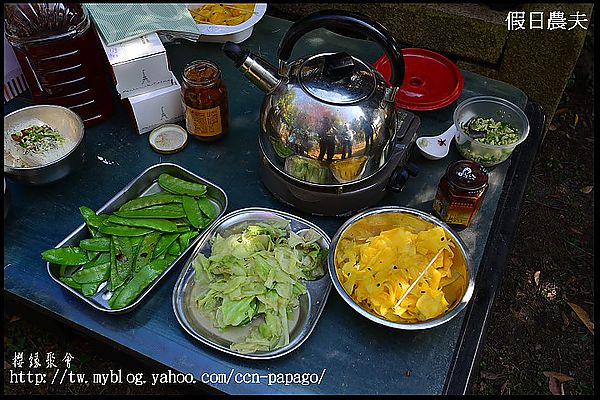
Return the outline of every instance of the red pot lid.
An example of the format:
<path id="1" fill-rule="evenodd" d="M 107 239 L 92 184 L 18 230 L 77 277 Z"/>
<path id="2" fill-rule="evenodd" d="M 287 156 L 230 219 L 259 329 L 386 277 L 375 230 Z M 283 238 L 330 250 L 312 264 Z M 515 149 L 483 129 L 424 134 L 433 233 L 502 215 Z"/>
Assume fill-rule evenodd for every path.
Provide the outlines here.
<path id="1" fill-rule="evenodd" d="M 409 110 L 424 111 L 439 109 L 448 105 L 455 101 L 460 95 L 464 86 L 464 79 L 456 64 L 440 54 L 429 50 L 418 48 L 406 48 L 402 50 L 405 66 L 405 76 L 403 85 L 398 91 L 395 98 L 395 103 L 397 107 Z M 375 69 L 389 82 L 391 71 L 388 58 L 384 53 L 374 64 Z"/>

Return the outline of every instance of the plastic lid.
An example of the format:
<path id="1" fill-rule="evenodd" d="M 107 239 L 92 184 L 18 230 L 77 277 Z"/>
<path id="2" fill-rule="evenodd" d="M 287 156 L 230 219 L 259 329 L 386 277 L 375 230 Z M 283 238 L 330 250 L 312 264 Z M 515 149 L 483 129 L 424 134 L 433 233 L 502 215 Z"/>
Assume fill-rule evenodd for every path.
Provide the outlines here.
<path id="1" fill-rule="evenodd" d="M 405 76 L 403 85 L 398 91 L 395 98 L 396 107 L 417 111 L 427 111 L 442 108 L 454 102 L 460 95 L 464 86 L 464 78 L 455 63 L 440 54 L 429 50 L 417 48 L 404 48 L 402 52 L 405 64 Z M 389 83 L 391 72 L 388 57 L 384 54 L 374 63 L 375 67 Z"/>
<path id="2" fill-rule="evenodd" d="M 149 143 L 153 150 L 162 154 L 171 154 L 179 152 L 187 145 L 188 139 L 188 134 L 186 130 L 180 126 L 175 124 L 164 124 L 154 129 L 149 135 Z"/>

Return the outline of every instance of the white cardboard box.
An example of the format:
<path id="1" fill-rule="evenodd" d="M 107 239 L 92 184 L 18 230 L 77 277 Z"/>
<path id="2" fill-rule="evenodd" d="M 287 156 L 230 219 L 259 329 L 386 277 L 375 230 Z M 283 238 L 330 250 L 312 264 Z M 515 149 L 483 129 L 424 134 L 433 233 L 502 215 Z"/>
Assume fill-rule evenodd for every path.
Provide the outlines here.
<path id="1" fill-rule="evenodd" d="M 107 46 L 101 39 L 103 47 L 113 71 L 113 78 L 115 82 L 117 91 L 122 99 L 142 94 L 172 85 L 171 74 L 165 49 L 159 37 L 155 32 L 141 37 L 111 46 Z"/>
<path id="2" fill-rule="evenodd" d="M 125 100 L 129 103 L 134 124 L 139 134 L 146 133 L 161 125 L 168 123 L 176 123 L 183 119 L 184 112 L 182 103 L 180 86 L 174 75 L 171 74 L 173 85 L 140 95 L 130 97 Z"/>

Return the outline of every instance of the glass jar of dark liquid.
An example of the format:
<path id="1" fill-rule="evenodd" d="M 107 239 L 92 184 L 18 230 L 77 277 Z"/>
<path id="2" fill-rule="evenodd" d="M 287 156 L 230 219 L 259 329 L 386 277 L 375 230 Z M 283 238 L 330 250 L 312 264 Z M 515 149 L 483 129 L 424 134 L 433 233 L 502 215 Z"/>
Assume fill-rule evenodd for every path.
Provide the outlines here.
<path id="1" fill-rule="evenodd" d="M 5 4 L 5 34 L 14 51 L 31 91 L 33 102 L 39 104 L 52 104 L 70 108 L 82 118 L 86 127 L 103 121 L 113 111 L 112 93 L 107 84 L 106 61 L 99 39 L 86 11 L 81 4 L 52 3 Z"/>

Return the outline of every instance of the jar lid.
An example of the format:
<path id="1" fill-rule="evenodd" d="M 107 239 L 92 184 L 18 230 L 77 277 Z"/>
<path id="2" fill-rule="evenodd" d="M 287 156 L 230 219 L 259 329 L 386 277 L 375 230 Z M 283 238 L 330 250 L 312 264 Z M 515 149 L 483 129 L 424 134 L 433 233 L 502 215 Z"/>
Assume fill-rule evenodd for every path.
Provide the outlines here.
<path id="1" fill-rule="evenodd" d="M 446 175 L 449 183 L 452 185 L 464 190 L 471 191 L 479 190 L 488 185 L 488 175 L 486 170 L 482 165 L 470 160 L 459 160 L 449 165 L 447 169 Z"/>
<path id="2" fill-rule="evenodd" d="M 171 154 L 179 152 L 187 145 L 188 139 L 188 134 L 186 130 L 180 126 L 175 124 L 164 124 L 151 131 L 149 135 L 149 143 L 153 150 L 162 154 Z"/>

